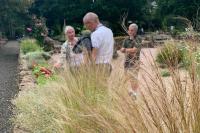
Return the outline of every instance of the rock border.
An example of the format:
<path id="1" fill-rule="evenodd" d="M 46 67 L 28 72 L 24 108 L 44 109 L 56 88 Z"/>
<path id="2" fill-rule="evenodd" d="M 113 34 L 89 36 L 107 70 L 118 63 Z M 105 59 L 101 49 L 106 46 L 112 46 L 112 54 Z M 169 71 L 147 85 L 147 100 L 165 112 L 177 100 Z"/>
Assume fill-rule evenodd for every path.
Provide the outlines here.
<path id="1" fill-rule="evenodd" d="M 20 53 L 18 59 L 19 64 L 18 69 L 19 73 L 18 78 L 18 85 L 19 91 L 18 95 L 20 92 L 21 91 L 25 91 L 29 89 L 33 88 L 37 85 L 36 84 L 35 80 L 30 69 L 28 69 L 27 61 L 24 58 L 22 53 Z M 13 129 L 13 133 L 27 133 L 30 132 L 25 130 L 27 129 L 24 129 L 15 125 Z"/>

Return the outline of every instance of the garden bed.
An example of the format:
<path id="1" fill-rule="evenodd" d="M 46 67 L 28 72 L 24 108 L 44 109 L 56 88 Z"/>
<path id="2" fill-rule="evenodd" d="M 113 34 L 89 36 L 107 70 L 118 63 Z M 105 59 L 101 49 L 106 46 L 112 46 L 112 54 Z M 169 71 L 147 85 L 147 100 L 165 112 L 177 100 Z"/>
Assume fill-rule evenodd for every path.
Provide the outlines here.
<path id="1" fill-rule="evenodd" d="M 141 68 L 139 72 L 140 94 L 135 102 L 128 94 L 127 88 L 129 87 L 127 80 L 124 76 L 123 63 L 124 57 L 123 53 L 119 53 L 119 58 L 112 61 L 113 70 L 108 85 L 102 77 L 101 72 L 96 75 L 93 73 L 93 69 L 89 67 L 79 73 L 70 73 L 70 71 L 66 71 L 62 73 L 62 77 L 56 82 L 48 83 L 47 85 L 22 94 L 22 95 L 15 100 L 15 104 L 18 108 L 20 112 L 17 121 L 23 127 L 32 132 L 36 132 L 43 131 L 47 132 L 51 131 L 60 132 L 80 132 L 83 130 L 89 132 L 95 132 L 100 131 L 104 132 L 125 131 L 130 132 L 134 131 L 139 132 L 144 132 L 147 128 L 149 132 L 159 132 L 159 130 L 173 132 L 175 129 L 170 128 L 173 124 L 178 132 L 187 131 L 187 127 L 200 121 L 194 117 L 191 117 L 191 113 L 197 115 L 199 111 L 195 112 L 196 106 L 199 107 L 199 102 L 194 102 L 200 95 L 198 90 L 199 85 L 197 73 L 191 73 L 190 66 L 186 69 L 181 69 L 178 67 L 170 67 L 170 64 L 164 69 L 157 67 L 159 66 L 157 62 L 155 62 L 156 57 L 160 50 L 160 48 L 143 48 L 141 52 Z M 166 59 L 169 55 L 171 60 L 174 58 L 174 51 L 173 47 L 164 58 Z M 183 117 L 190 121 L 182 128 L 179 123 L 183 124 L 184 122 Z M 54 55 L 52 59 L 56 60 L 59 58 L 58 55 Z M 193 129 L 197 129 L 199 125 L 192 127 Z M 159 128 L 153 124 L 156 123 L 159 127 Z M 193 67 L 192 71 L 197 71 Z M 87 73 L 89 69 L 91 72 Z M 185 106 L 189 104 L 190 106 Z"/>

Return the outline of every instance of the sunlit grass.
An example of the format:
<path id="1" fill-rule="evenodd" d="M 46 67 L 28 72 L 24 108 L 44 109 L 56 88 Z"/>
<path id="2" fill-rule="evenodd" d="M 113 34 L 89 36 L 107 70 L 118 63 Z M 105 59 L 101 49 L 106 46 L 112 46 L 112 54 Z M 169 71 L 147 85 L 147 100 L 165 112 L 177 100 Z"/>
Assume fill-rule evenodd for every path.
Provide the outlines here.
<path id="1" fill-rule="evenodd" d="M 160 75 L 160 69 L 155 61 L 149 61 L 149 68 L 141 67 L 140 82 L 140 94 L 135 102 L 129 95 L 127 89 L 128 83 L 122 72 L 114 73 L 108 78 L 105 75 L 104 71 L 99 69 L 94 65 L 90 65 L 82 66 L 79 70 L 73 71 L 68 68 L 65 69 L 65 71 L 60 73 L 59 81 L 51 82 L 41 88 L 36 88 L 26 92 L 21 92 L 19 96 L 14 101 L 16 108 L 15 124 L 32 132 L 70 132 L 74 133 L 79 132 L 92 133 L 96 132 L 119 133 L 133 133 L 131 132 L 144 133 L 196 133 L 200 132 L 200 82 L 197 73 L 197 65 L 192 55 L 191 58 L 191 62 L 188 66 L 188 70 L 183 73 L 176 67 L 168 65 L 168 69 L 170 76 L 167 81 Z"/>

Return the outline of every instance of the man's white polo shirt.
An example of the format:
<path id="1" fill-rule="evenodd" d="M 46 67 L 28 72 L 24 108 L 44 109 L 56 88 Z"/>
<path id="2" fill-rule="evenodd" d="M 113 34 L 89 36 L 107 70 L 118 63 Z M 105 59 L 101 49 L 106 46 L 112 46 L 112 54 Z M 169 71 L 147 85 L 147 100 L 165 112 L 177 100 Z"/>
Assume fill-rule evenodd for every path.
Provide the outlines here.
<path id="1" fill-rule="evenodd" d="M 96 59 L 96 64 L 101 64 L 110 63 L 112 59 L 113 54 L 114 40 L 112 31 L 108 28 L 104 26 L 101 24 L 99 24 L 96 29 L 91 35 L 92 47 L 93 45 L 93 47 L 98 49 Z"/>

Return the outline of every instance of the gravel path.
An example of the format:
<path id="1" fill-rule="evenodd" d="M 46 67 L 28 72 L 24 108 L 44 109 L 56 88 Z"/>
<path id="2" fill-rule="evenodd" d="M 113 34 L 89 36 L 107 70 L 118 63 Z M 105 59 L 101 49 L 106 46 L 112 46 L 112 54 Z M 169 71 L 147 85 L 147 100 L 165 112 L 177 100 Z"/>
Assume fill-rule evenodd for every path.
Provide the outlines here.
<path id="1" fill-rule="evenodd" d="M 5 45 L 0 47 L 0 133 L 11 133 L 12 131 L 12 126 L 10 122 L 9 121 L 10 116 L 11 118 L 12 112 L 12 108 L 11 100 L 18 92 L 17 82 L 17 78 L 18 68 L 17 70 L 18 64 L 18 56 L 19 50 L 18 43 L 15 41 L 10 41 Z"/>

